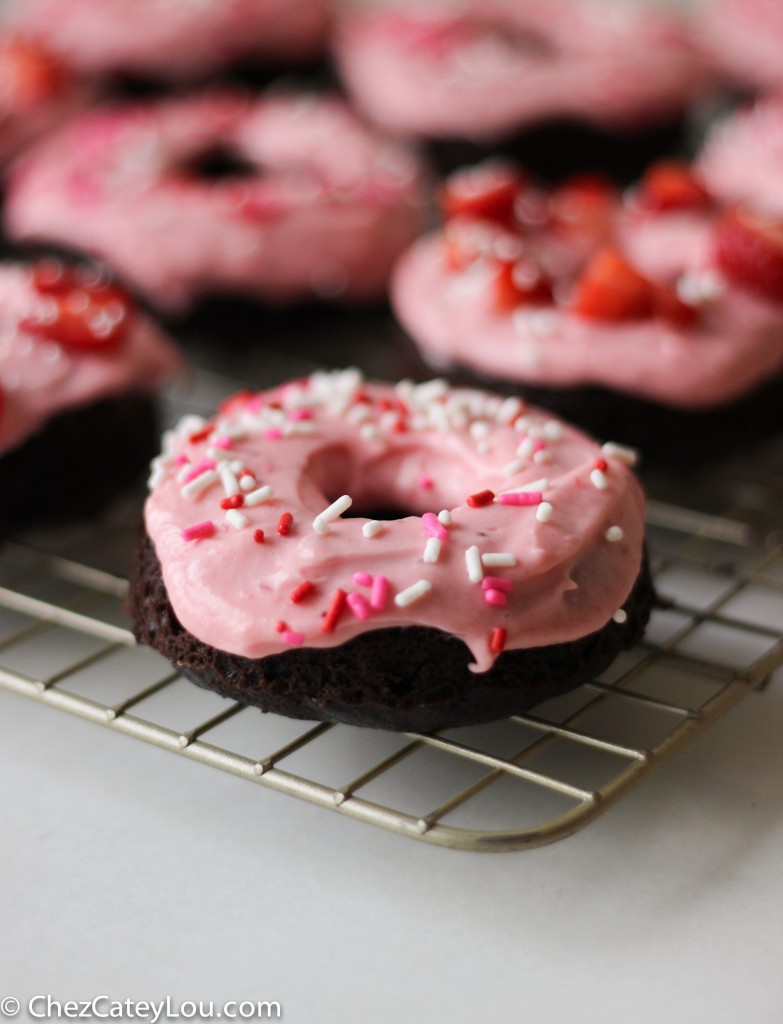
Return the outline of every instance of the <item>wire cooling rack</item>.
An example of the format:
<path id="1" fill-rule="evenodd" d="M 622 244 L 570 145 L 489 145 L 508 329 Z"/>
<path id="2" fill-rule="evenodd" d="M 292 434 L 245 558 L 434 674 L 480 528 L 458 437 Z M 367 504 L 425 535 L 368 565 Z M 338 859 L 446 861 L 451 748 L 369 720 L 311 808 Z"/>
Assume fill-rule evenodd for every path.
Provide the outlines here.
<path id="1" fill-rule="evenodd" d="M 642 778 L 754 689 L 760 689 L 783 659 L 783 451 L 775 445 L 768 453 L 723 469 L 721 474 L 689 484 L 704 505 L 697 510 L 678 503 L 676 492 L 653 482 L 648 526 L 652 565 L 661 601 L 642 645 L 624 654 L 600 677 L 523 715 L 492 724 L 425 735 L 386 733 L 337 725 L 304 723 L 264 714 L 191 686 L 154 652 L 135 647 L 123 608 L 127 584 L 123 576 L 140 512 L 140 496 L 128 500 L 101 519 L 52 533 L 33 534 L 7 542 L 0 553 L 0 683 L 4 688 L 191 759 L 339 813 L 429 843 L 466 850 L 499 851 L 528 848 L 563 838 L 590 823 Z"/>

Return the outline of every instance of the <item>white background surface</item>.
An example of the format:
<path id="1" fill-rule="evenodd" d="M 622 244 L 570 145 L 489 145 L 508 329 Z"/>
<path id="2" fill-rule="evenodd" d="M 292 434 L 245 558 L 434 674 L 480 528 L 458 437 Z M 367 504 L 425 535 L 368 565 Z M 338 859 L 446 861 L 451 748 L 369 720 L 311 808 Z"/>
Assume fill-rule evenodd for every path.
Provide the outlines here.
<path id="1" fill-rule="evenodd" d="M 783 845 L 783 675 L 765 692 L 748 699 L 583 833 L 542 849 L 501 855 L 468 854 L 434 848 L 357 823 L 129 739 L 11 694 L 0 692 L 0 806 L 3 812 L 0 896 L 0 995 L 51 994 L 62 1001 L 106 994 L 113 999 L 277 999 L 290 1024 L 420 1021 L 652 1021 L 775 1024 L 783 1018 L 783 883 L 780 870 Z"/>

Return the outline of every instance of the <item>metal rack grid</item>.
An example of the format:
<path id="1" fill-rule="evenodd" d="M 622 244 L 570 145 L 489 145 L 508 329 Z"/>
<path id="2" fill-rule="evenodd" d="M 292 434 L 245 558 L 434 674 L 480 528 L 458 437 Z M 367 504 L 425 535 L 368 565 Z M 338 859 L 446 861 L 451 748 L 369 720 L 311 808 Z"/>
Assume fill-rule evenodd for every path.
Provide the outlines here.
<path id="1" fill-rule="evenodd" d="M 474 851 L 507 851 L 538 846 L 570 835 L 598 817 L 636 783 L 755 688 L 760 688 L 783 661 L 783 530 L 778 511 L 783 505 L 783 457 L 775 448 L 767 456 L 731 469 L 731 495 L 711 479 L 695 490 L 706 498 L 707 512 L 660 500 L 651 502 L 649 520 L 651 558 L 662 605 L 655 611 L 645 642 L 587 685 L 503 722 L 428 735 L 380 733 L 343 726 L 298 722 L 267 715 L 192 687 L 155 653 L 135 647 L 122 607 L 127 585 L 117 567 L 126 565 L 140 508 L 136 498 L 94 523 L 9 541 L 0 552 L 0 684 L 5 688 L 183 756 L 353 818 L 432 844 Z"/>

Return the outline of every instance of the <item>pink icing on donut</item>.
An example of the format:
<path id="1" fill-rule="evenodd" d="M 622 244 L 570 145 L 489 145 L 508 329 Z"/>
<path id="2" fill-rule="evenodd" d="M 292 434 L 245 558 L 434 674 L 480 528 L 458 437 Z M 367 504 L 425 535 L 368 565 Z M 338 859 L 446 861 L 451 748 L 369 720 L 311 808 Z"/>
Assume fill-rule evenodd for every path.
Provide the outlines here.
<path id="1" fill-rule="evenodd" d="M 6 212 L 9 229 L 16 238 L 48 238 L 101 255 L 162 308 L 182 310 L 202 291 L 223 291 L 259 296 L 278 302 L 315 294 L 361 299 L 382 295 L 393 259 L 421 228 L 424 213 L 420 164 L 409 150 L 365 129 L 339 99 L 271 94 L 253 99 L 240 94 L 215 94 L 100 110 L 79 118 L 26 154 L 11 176 Z M 231 151 L 259 170 L 204 181 L 190 165 L 217 147 Z"/>
<path id="2" fill-rule="evenodd" d="M 387 3 L 375 9 L 367 5 L 347 9 L 338 23 L 337 54 L 344 81 L 357 103 L 376 121 L 396 131 L 439 137 L 495 138 L 521 125 L 557 117 L 574 117 L 609 126 L 659 119 L 679 110 L 708 82 L 707 68 L 689 39 L 684 25 L 672 16 L 637 4 L 596 2 L 592 0 L 467 0 L 429 5 L 422 10 L 411 4 Z"/>
<path id="3" fill-rule="evenodd" d="M 783 62 L 780 55 L 783 50 L 783 5 L 777 0 L 713 0 L 709 6 L 704 8 L 705 17 L 700 20 L 700 43 L 712 59 L 731 77 L 741 83 L 748 83 L 765 88 L 778 88 L 783 86 Z"/>
<path id="4" fill-rule="evenodd" d="M 4 392 L 4 410 L 0 420 L 0 454 L 16 447 L 58 413 L 112 396 L 133 392 L 151 392 L 181 367 L 181 359 L 173 345 L 151 321 L 137 312 L 133 316 L 120 343 L 106 348 L 75 348 L 24 328 L 22 323 L 39 317 L 44 304 L 51 304 L 51 298 L 40 294 L 33 285 L 31 269 L 19 264 L 0 264 L 0 385 Z"/>
<path id="5" fill-rule="evenodd" d="M 576 639 L 604 626 L 629 595 L 640 568 L 643 533 L 643 497 L 621 451 L 605 449 L 601 486 L 594 475 L 602 450 L 582 433 L 518 402 L 467 389 L 449 389 L 443 381 L 393 386 L 365 383 L 357 370 L 319 372 L 294 385 L 229 402 L 216 417 L 216 431 L 234 437 L 232 454 L 223 460 L 199 434 L 204 422 L 191 416 L 166 436 L 164 452 L 153 464 L 152 488 L 145 509 L 146 527 L 158 553 L 169 598 L 182 625 L 207 645 L 253 659 L 284 650 L 287 643 L 276 627 L 285 606 L 285 628 L 300 633 L 305 646 L 333 646 L 369 629 L 417 624 L 440 628 L 465 640 L 480 672 L 489 668 L 500 648 L 490 642 L 494 630 L 505 630 L 507 648 L 531 647 Z M 467 496 L 485 490 L 498 495 L 522 488 L 543 492 L 549 511 L 494 502 L 472 508 Z M 266 490 L 261 498 L 246 492 L 239 519 L 220 505 L 246 467 Z M 218 471 L 199 488 L 182 484 L 188 467 L 206 455 L 218 458 Z M 517 451 L 526 438 L 540 439 L 551 455 L 542 480 L 542 466 Z M 342 518 L 349 507 L 359 516 L 390 505 L 409 513 L 400 519 Z M 207 521 L 217 526 L 211 536 L 189 542 L 182 534 Z M 281 429 L 282 438 L 272 444 L 263 436 L 270 423 Z M 290 529 L 281 537 L 274 526 L 285 513 L 291 516 Z M 422 471 L 432 477 L 433 488 L 423 492 L 417 483 Z M 424 515 L 438 509 L 444 537 Z M 291 597 L 307 580 L 307 599 L 292 604 Z M 606 533 L 618 525 L 622 540 L 609 543 Z M 290 414 L 303 407 L 312 414 L 306 422 Z M 481 588 L 483 577 L 493 578 L 492 587 Z"/>

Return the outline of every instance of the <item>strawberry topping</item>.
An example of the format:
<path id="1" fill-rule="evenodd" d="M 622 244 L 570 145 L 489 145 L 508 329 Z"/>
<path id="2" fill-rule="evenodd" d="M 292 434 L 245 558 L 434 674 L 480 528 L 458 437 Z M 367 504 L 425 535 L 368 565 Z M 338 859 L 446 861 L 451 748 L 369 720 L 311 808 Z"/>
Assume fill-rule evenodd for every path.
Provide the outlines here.
<path id="1" fill-rule="evenodd" d="M 58 342 L 68 347 L 81 349 L 110 350 L 121 344 L 127 334 L 132 312 L 132 304 L 128 295 L 118 286 L 106 282 L 93 267 L 64 267 L 56 261 L 42 261 L 32 269 L 32 283 L 41 300 L 37 309 L 20 323 L 20 328 L 38 337 Z"/>
<path id="2" fill-rule="evenodd" d="M 731 281 L 769 300 L 783 303 L 783 222 L 742 208 L 726 212 L 716 224 L 714 240 L 714 257 L 718 266 Z"/>
<path id="3" fill-rule="evenodd" d="M 532 261 L 522 259 L 515 261 L 497 261 L 497 274 L 494 280 L 492 293 L 494 308 L 499 312 L 509 312 L 521 305 L 530 305 L 547 304 L 552 302 L 552 286 L 543 273 Z"/>
<path id="4" fill-rule="evenodd" d="M 616 322 L 642 319 L 652 316 L 655 308 L 656 289 L 654 284 L 641 274 L 617 251 L 610 249 L 602 249 L 590 260 L 577 283 L 571 305 L 574 312 L 588 319 Z"/>
<path id="5" fill-rule="evenodd" d="M 708 209 L 712 205 L 710 194 L 698 178 L 686 164 L 675 161 L 661 161 L 648 169 L 641 182 L 637 197 L 638 204 L 642 209 L 653 212 L 661 212 Z"/>
<path id="6" fill-rule="evenodd" d="M 497 161 L 470 168 L 451 175 L 443 185 L 440 195 L 440 205 L 443 216 L 446 220 L 458 216 L 467 218 L 487 220 L 506 225 L 513 224 L 515 201 L 526 183 L 522 176 L 511 166 Z"/>
<path id="7" fill-rule="evenodd" d="M 0 44 L 0 113 L 6 108 L 13 110 L 32 108 L 58 95 L 67 83 L 67 75 L 61 62 L 47 50 L 27 40 L 12 38 Z"/>
<path id="8" fill-rule="evenodd" d="M 549 198 L 549 219 L 553 226 L 571 230 L 595 232 L 605 229 L 608 225 L 618 199 L 617 191 L 609 180 L 599 175 L 585 175 L 566 180 L 552 191 Z"/>

